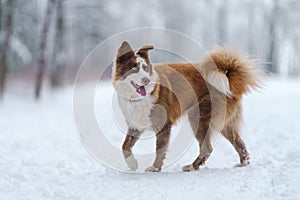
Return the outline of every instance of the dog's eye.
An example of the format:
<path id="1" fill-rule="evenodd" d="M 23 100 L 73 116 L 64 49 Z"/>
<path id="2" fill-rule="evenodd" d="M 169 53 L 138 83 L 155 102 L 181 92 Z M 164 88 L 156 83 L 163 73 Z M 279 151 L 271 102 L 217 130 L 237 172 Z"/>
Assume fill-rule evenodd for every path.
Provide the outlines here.
<path id="1" fill-rule="evenodd" d="M 149 70 L 149 67 L 147 66 L 145 66 L 143 67 L 146 72 L 150 71 Z"/>
<path id="2" fill-rule="evenodd" d="M 137 69 L 137 67 L 132 67 L 131 69 L 134 71 L 138 70 Z"/>

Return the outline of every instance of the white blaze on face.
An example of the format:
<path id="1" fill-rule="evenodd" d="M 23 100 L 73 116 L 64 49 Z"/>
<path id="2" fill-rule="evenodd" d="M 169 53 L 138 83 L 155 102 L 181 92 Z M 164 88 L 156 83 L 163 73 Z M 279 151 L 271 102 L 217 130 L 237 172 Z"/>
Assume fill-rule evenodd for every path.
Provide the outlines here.
<path id="1" fill-rule="evenodd" d="M 142 78 L 148 78 L 150 81 L 150 71 L 145 71 L 145 68 L 144 70 L 143 66 L 147 66 L 147 64 L 143 58 L 139 57 L 137 57 L 136 61 L 139 68 L 139 72 L 138 73 L 134 73 L 130 76 L 129 77 L 139 85 L 143 85 L 142 80 Z"/>
<path id="2" fill-rule="evenodd" d="M 152 73 L 151 74 L 151 69 L 152 71 L 154 70 L 149 68 L 152 67 L 148 65 L 145 60 L 141 57 L 137 57 L 136 61 L 139 67 L 139 71 L 136 75 L 137 82 L 136 83 L 140 85 L 144 85 L 146 92 L 147 95 L 149 95 L 154 89 L 156 82 L 156 77 L 154 73 Z M 147 84 L 145 85 L 142 80 L 144 78 L 145 78 L 149 80 L 149 84 Z"/>

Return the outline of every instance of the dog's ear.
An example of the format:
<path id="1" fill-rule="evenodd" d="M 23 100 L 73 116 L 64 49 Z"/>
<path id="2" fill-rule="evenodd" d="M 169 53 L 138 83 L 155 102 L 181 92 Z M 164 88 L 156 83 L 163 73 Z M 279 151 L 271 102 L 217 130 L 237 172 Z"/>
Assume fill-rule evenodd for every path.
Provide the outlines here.
<path id="1" fill-rule="evenodd" d="M 146 60 L 146 61 L 150 63 L 148 51 L 154 49 L 154 47 L 150 45 L 145 45 L 147 46 L 144 46 L 137 51 L 139 52 L 135 53 L 140 56 Z"/>
<path id="2" fill-rule="evenodd" d="M 122 61 L 131 57 L 134 56 L 134 52 L 133 50 L 127 41 L 123 41 L 120 47 L 117 52 L 117 62 L 122 62 Z"/>

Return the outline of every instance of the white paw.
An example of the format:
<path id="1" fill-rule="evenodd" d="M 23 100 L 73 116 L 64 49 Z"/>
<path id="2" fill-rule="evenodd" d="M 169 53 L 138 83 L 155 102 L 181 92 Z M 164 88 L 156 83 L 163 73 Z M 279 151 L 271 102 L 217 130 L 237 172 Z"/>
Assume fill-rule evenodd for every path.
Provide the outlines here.
<path id="1" fill-rule="evenodd" d="M 250 163 L 250 158 L 249 158 L 242 160 L 241 164 L 239 165 L 244 166 L 251 164 Z"/>
<path id="2" fill-rule="evenodd" d="M 136 159 L 135 159 L 133 155 L 129 156 L 129 157 L 125 159 L 127 164 L 130 169 L 131 170 L 135 171 L 138 167 L 138 163 Z"/>
<path id="3" fill-rule="evenodd" d="M 153 166 L 149 167 L 144 171 L 149 172 L 160 172 L 160 169 Z"/>
<path id="4" fill-rule="evenodd" d="M 250 158 L 249 154 L 245 154 L 240 162 L 240 166 L 245 166 L 250 164 Z"/>
<path id="5" fill-rule="evenodd" d="M 193 166 L 192 164 L 188 165 L 187 165 L 182 168 L 183 171 L 185 172 L 196 171 L 196 170 Z"/>

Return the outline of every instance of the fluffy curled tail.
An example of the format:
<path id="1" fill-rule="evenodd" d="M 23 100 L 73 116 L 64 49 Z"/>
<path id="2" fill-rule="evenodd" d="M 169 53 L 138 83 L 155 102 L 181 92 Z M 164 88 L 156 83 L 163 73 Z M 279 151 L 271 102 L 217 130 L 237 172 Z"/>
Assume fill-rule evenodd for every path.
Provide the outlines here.
<path id="1" fill-rule="evenodd" d="M 247 59 L 243 56 L 236 52 L 226 49 L 220 48 L 211 52 L 210 52 L 208 56 L 204 59 L 201 65 L 201 70 L 203 78 L 211 85 L 228 96 L 229 97 L 233 97 L 240 98 L 244 94 L 248 92 L 252 89 L 257 89 L 261 87 L 261 83 L 262 71 L 258 69 L 254 61 Z"/>

